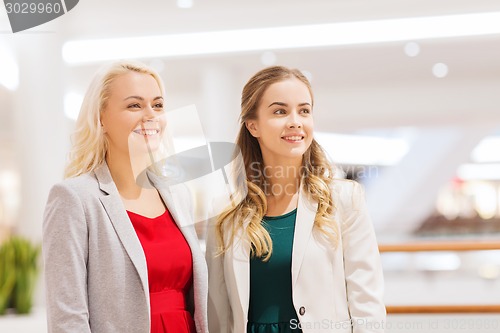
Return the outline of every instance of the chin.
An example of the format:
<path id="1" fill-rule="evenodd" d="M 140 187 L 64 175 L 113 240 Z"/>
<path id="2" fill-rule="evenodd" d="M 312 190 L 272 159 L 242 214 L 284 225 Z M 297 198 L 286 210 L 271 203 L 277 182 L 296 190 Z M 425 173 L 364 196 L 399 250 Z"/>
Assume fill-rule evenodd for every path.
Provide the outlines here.
<path id="1" fill-rule="evenodd" d="M 304 155 L 308 148 L 302 147 L 298 147 L 294 149 L 292 149 L 289 153 L 291 158 L 292 157 L 300 157 Z"/>
<path id="2" fill-rule="evenodd" d="M 148 155 L 151 151 L 151 153 L 156 153 L 160 148 L 160 142 L 155 140 L 155 141 L 152 140 L 148 143 L 143 142 L 139 143 L 131 144 L 129 148 L 130 148 L 130 154 L 136 156 Z"/>

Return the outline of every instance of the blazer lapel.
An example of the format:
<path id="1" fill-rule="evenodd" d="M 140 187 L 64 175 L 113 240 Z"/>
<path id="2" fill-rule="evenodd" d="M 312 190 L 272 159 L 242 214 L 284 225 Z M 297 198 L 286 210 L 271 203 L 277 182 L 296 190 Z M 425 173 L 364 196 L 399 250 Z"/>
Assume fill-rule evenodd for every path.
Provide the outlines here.
<path id="1" fill-rule="evenodd" d="M 187 226 L 194 226 L 194 221 L 190 214 L 192 207 L 189 203 L 191 199 L 189 190 L 187 189 L 185 184 L 181 183 L 177 183 L 160 175 L 158 175 L 152 170 L 147 170 L 147 176 L 159 193 L 161 197 L 182 233 L 184 234 L 183 228 Z M 188 239 L 188 243 L 190 243 Z"/>
<path id="2" fill-rule="evenodd" d="M 296 283 L 307 247 L 307 245 L 311 237 L 318 204 L 313 201 L 308 199 L 308 195 L 302 187 L 299 194 L 295 227 L 292 254 L 292 287 L 294 287 Z"/>
<path id="3" fill-rule="evenodd" d="M 101 190 L 106 193 L 100 200 L 121 242 L 137 271 L 140 278 L 149 304 L 149 293 L 147 269 L 146 260 L 143 249 L 131 222 L 115 185 L 113 181 L 109 170 L 106 164 L 104 164 L 94 171 Z"/>
<path id="4" fill-rule="evenodd" d="M 250 292 L 250 248 L 249 243 L 243 232 L 246 225 L 235 233 L 235 240 L 232 247 L 232 252 L 229 257 L 231 260 L 233 273 L 234 275 L 237 293 L 241 307 L 242 315 L 246 317 L 248 313 Z"/>
<path id="5" fill-rule="evenodd" d="M 194 229 L 194 222 L 193 218 L 189 216 L 190 206 L 187 202 L 190 198 L 186 198 L 186 195 L 189 195 L 189 192 L 179 193 L 178 186 L 185 186 L 183 185 L 176 185 L 166 188 L 160 183 L 154 182 L 154 184 L 181 232 L 190 246 L 192 252 L 199 248 L 199 243 Z"/>
<path id="6" fill-rule="evenodd" d="M 231 248 L 231 253 L 227 256 L 228 262 L 232 267 L 232 271 L 234 275 L 237 293 L 241 307 L 242 315 L 246 317 L 248 313 L 250 292 L 250 245 L 243 232 L 249 222 L 247 219 L 244 224 L 243 228 L 239 229 L 235 235 L 235 240 Z M 317 203 L 307 198 L 307 194 L 302 188 L 299 195 L 292 253 L 292 286 L 296 283 L 307 247 L 308 242 L 311 237 L 317 208 Z"/>

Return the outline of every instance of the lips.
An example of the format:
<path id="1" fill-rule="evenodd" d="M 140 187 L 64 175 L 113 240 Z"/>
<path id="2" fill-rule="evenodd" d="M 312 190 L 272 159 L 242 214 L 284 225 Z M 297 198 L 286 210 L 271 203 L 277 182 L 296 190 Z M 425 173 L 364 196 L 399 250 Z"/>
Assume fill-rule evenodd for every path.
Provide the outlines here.
<path id="1" fill-rule="evenodd" d="M 284 136 L 281 138 L 287 141 L 298 142 L 303 140 L 304 138 L 304 136 L 300 135 L 292 135 L 288 136 Z"/>
<path id="2" fill-rule="evenodd" d="M 134 133 L 145 136 L 152 136 L 158 134 L 160 131 L 157 129 L 137 129 L 133 131 Z"/>

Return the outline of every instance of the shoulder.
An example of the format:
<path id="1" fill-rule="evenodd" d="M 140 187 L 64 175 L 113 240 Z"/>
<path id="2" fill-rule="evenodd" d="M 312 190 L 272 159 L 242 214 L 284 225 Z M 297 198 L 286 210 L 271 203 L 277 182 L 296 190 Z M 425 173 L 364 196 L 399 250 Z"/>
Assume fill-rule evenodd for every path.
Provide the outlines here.
<path id="1" fill-rule="evenodd" d="M 342 209 L 357 210 L 361 210 L 364 203 L 364 190 L 361 184 L 355 181 L 346 179 L 334 179 L 331 186 L 332 194 L 332 198 L 335 206 Z"/>
<path id="2" fill-rule="evenodd" d="M 52 228 L 73 228 L 77 225 L 83 227 L 88 221 L 95 220 L 96 216 L 100 216 L 103 209 L 101 198 L 105 196 L 105 192 L 101 191 L 99 183 L 93 171 L 76 177 L 68 178 L 54 185 L 51 189 L 49 193 L 45 208 L 44 217 L 44 221 L 46 232 Z M 74 223 L 79 220 L 82 223 Z"/>
<path id="3" fill-rule="evenodd" d="M 58 189 L 71 190 L 76 192 L 85 191 L 94 188 L 98 188 L 98 182 L 94 172 L 90 172 L 74 177 L 68 178 L 54 185 L 52 189 Z"/>
<path id="4" fill-rule="evenodd" d="M 95 193 L 100 191 L 98 182 L 93 171 L 76 177 L 69 178 L 55 184 L 51 189 L 49 195 L 49 199 L 56 197 L 60 199 L 65 199 L 69 200 L 72 198 L 77 198 L 83 199 L 86 197 L 91 196 Z"/>

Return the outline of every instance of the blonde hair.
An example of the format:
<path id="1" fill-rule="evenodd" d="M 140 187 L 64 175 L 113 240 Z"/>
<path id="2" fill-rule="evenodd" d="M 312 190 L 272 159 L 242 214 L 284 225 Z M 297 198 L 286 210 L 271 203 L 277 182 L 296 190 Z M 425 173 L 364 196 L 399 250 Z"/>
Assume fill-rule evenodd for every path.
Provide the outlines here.
<path id="1" fill-rule="evenodd" d="M 293 78 L 298 79 L 306 85 L 313 99 L 312 89 L 308 80 L 299 70 L 278 66 L 273 66 L 261 70 L 252 77 L 243 88 L 241 103 L 241 125 L 236 143 L 242 155 L 246 176 L 246 181 L 248 192 L 245 198 L 238 204 L 222 213 L 217 220 L 216 231 L 219 247 L 219 253 L 224 253 L 234 241 L 235 234 L 238 229 L 243 227 L 243 220 L 250 219 L 249 224 L 244 231 L 250 243 L 252 255 L 256 257 L 262 257 L 264 261 L 268 260 L 272 253 L 272 241 L 268 232 L 262 225 L 262 220 L 267 210 L 267 203 L 264 189 L 266 182 L 263 160 L 260 146 L 256 138 L 252 136 L 245 125 L 246 121 L 257 119 L 257 110 L 263 95 L 267 88 L 274 83 Z M 333 180 L 333 171 L 324 151 L 314 139 L 304 155 L 300 171 L 301 185 L 309 196 L 318 203 L 318 208 L 315 218 L 314 226 L 328 239 L 336 246 L 338 239 L 338 234 L 336 226 L 332 219 L 335 207 L 332 198 L 330 186 Z M 259 168 L 254 168 L 256 163 Z"/>
<path id="2" fill-rule="evenodd" d="M 76 124 L 74 133 L 72 137 L 72 147 L 69 156 L 69 161 L 65 169 L 65 178 L 75 177 L 93 170 L 102 164 L 105 160 L 106 153 L 108 149 L 108 144 L 101 125 L 101 116 L 110 94 L 110 85 L 116 78 L 129 72 L 136 72 L 151 75 L 157 82 L 163 96 L 164 94 L 164 85 L 158 73 L 151 68 L 140 62 L 129 60 L 123 60 L 108 64 L 101 68 L 94 77 L 85 95 Z"/>

